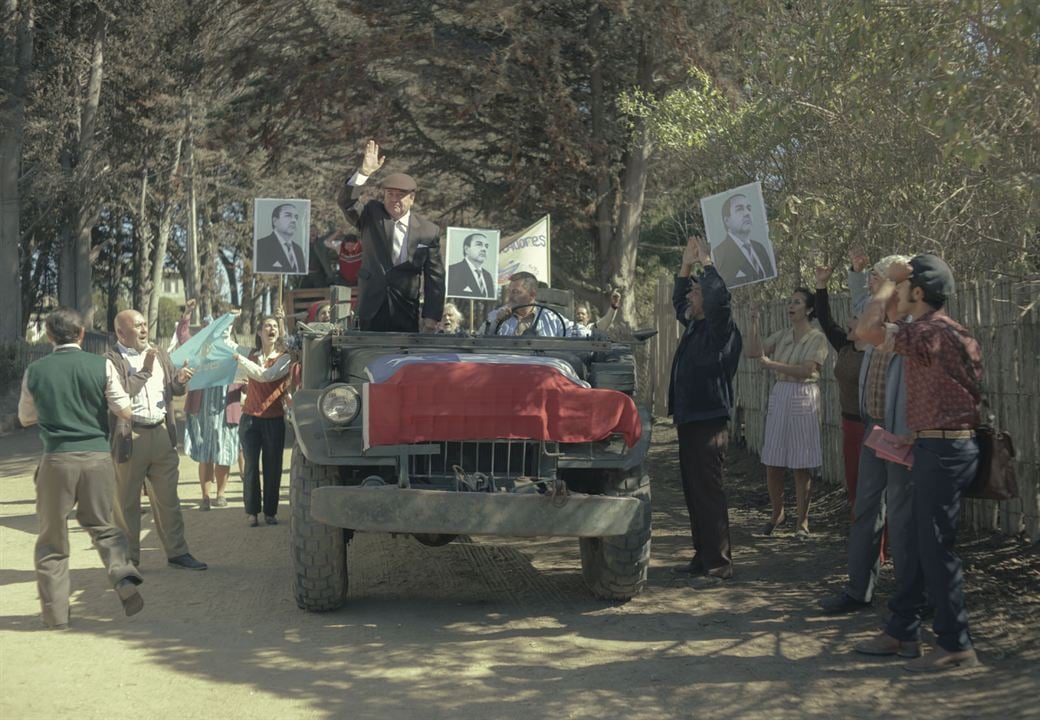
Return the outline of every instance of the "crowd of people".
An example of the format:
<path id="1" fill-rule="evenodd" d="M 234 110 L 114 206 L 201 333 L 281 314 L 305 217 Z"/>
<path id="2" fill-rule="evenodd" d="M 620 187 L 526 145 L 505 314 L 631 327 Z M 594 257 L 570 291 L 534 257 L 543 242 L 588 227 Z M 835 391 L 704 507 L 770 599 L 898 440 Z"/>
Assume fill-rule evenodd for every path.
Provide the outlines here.
<path id="1" fill-rule="evenodd" d="M 815 270 L 816 292 L 799 286 L 786 304 L 789 326 L 761 340 L 758 312 L 751 310 L 746 344 L 733 320 L 730 295 L 703 239 L 689 238 L 672 297 L 678 320 L 685 326 L 672 366 L 668 405 L 678 434 L 681 481 L 689 511 L 693 557 L 675 570 L 700 582 L 719 582 L 734 576 L 722 469 L 733 406 L 733 381 L 741 354 L 772 378 L 762 452 L 772 513 L 761 534 L 770 536 L 784 521 L 784 475 L 789 468 L 794 475 L 797 519 L 794 537 L 808 541 L 812 472 L 821 465 L 819 377 L 830 344 L 838 352 L 835 368 L 842 419 L 845 478 L 852 515 L 848 552 L 848 582 L 838 594 L 819 600 L 820 611 L 832 615 L 871 607 L 887 540 L 898 589 L 888 603 L 891 616 L 881 634 L 854 647 L 861 654 L 906 657 L 910 671 L 936 671 L 977 664 L 963 598 L 961 562 L 954 549 L 962 494 L 974 478 L 979 457 L 974 429 L 979 423 L 981 364 L 978 342 L 943 310 L 956 285 L 950 267 L 937 255 L 887 256 L 870 269 L 866 255 L 853 250 L 849 274 L 853 313 L 845 329 L 832 319 L 827 291 L 833 269 L 821 267 Z M 869 438 L 880 430 L 888 434 L 897 446 L 912 449 L 912 461 L 886 459 L 875 452 Z M 925 654 L 920 647 L 921 623 L 931 608 L 938 647 Z"/>
<path id="2" fill-rule="evenodd" d="M 772 515 L 761 533 L 768 536 L 785 523 L 784 480 L 789 469 L 795 484 L 795 538 L 810 540 L 809 514 L 813 472 L 822 465 L 819 378 L 831 345 L 837 353 L 835 368 L 841 409 L 845 478 L 851 511 L 847 585 L 818 604 L 824 613 L 850 612 L 871 606 L 887 538 L 897 583 L 884 632 L 855 648 L 863 654 L 907 657 L 909 670 L 938 670 L 977 663 L 964 606 L 960 560 L 954 550 L 961 494 L 974 476 L 979 451 L 973 429 L 979 421 L 981 363 L 978 343 L 943 310 L 956 285 L 950 268 L 937 255 L 889 256 L 871 267 L 865 253 L 853 251 L 848 279 L 854 314 L 844 329 L 833 321 L 827 289 L 833 270 L 816 268 L 816 290 L 795 287 L 787 302 L 787 326 L 761 339 L 757 311 L 751 311 L 745 338 L 734 320 L 731 294 L 703 238 L 690 237 L 674 282 L 673 306 L 684 330 L 672 363 L 667 407 L 677 429 L 681 483 L 689 515 L 693 556 L 676 570 L 693 577 L 695 584 L 723 582 L 734 575 L 724 471 L 738 364 L 750 361 L 771 379 L 762 454 Z M 202 571 L 208 566 L 189 553 L 178 494 L 179 461 L 173 396 L 184 395 L 193 371 L 174 367 L 167 352 L 149 344 L 146 319 L 134 309 L 118 313 L 114 328 L 119 342 L 103 357 L 82 352 L 83 320 L 76 311 L 62 308 L 45 321 L 56 352 L 30 365 L 24 376 L 18 414 L 23 424 L 39 423 L 45 451 L 37 476 L 37 511 L 40 521 L 36 565 L 43 620 L 49 627 L 67 627 L 69 610 L 67 515 L 75 504 L 78 521 L 90 532 L 127 615 L 141 611 L 141 497 L 146 487 L 158 537 L 171 567 Z M 465 333 L 464 317 L 446 297 L 438 227 L 413 210 L 417 183 L 398 172 L 382 181 L 382 199 L 363 200 L 362 190 L 384 163 L 377 144 L 368 142 L 361 163 L 338 195 L 343 214 L 359 233 L 341 240 L 338 271 L 345 282 L 357 281 L 357 315 L 361 331 Z M 293 379 L 293 358 L 286 348 L 281 315 L 263 317 L 252 347 L 235 346 L 236 375 L 230 384 L 187 392 L 185 452 L 199 467 L 203 510 L 226 506 L 230 466 L 239 463 L 248 525 L 277 524 L 285 432 L 284 401 Z M 588 305 L 578 305 L 573 320 L 538 302 L 539 278 L 522 271 L 510 277 L 503 304 L 487 313 L 480 334 L 588 337 L 613 323 L 622 297 L 611 292 L 609 312 L 596 322 Z M 878 456 L 865 441 L 879 428 L 913 450 L 912 466 Z M 919 630 L 927 607 L 933 607 L 938 648 L 922 655 Z M 307 323 L 330 321 L 330 304 L 317 301 L 307 312 Z M 177 329 L 177 341 L 187 343 L 194 302 L 190 299 Z"/>

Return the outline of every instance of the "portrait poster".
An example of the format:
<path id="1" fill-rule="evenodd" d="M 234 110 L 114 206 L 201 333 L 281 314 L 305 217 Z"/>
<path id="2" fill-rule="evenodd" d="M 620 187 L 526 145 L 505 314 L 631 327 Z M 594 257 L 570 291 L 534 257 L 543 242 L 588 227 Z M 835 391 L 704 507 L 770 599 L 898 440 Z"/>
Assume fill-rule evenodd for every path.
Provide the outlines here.
<path id="1" fill-rule="evenodd" d="M 524 271 L 532 273 L 539 280 L 551 286 L 550 248 L 550 233 L 551 229 L 550 216 L 547 214 L 532 225 L 518 233 L 503 238 L 500 242 L 498 265 L 498 285 L 503 286 L 508 285 L 510 276 L 518 272 Z"/>
<path id="2" fill-rule="evenodd" d="M 700 200 L 706 234 L 715 267 L 729 288 L 733 288 L 770 280 L 777 277 L 775 255 L 769 236 L 765 206 L 760 182 L 754 182 Z"/>
<path id="3" fill-rule="evenodd" d="M 254 203 L 254 222 L 253 269 L 254 273 L 289 275 L 306 275 L 308 271 L 309 249 L 310 201 L 305 199 L 279 198 L 255 198 Z"/>
<path id="4" fill-rule="evenodd" d="M 497 298 L 498 250 L 501 234 L 499 230 L 453 227 L 448 227 L 446 231 L 446 248 L 445 252 L 447 297 L 480 300 L 493 299 Z"/>

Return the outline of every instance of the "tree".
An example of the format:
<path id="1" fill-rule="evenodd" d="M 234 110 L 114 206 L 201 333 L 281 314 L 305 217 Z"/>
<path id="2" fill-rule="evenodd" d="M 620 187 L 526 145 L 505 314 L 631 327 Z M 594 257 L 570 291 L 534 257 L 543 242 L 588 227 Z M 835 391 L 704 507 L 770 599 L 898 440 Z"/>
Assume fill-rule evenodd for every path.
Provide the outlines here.
<path id="1" fill-rule="evenodd" d="M 673 94 L 648 111 L 653 133 L 668 151 L 657 167 L 664 176 L 686 178 L 677 191 L 679 207 L 696 208 L 696 198 L 761 178 L 770 210 L 770 227 L 783 275 L 793 282 L 806 280 L 814 264 L 839 262 L 851 245 L 863 245 L 876 256 L 896 252 L 936 252 L 946 257 L 961 277 L 1035 277 L 1040 270 L 1040 210 L 1035 201 L 1040 183 L 1040 77 L 1035 72 L 1040 15 L 1032 3 L 977 0 L 961 3 L 781 2 L 753 3 L 761 17 L 739 60 L 747 89 L 737 107 L 713 105 L 705 116 L 697 114 L 707 95 Z M 687 140 L 709 127 L 701 143 Z"/>
<path id="2" fill-rule="evenodd" d="M 32 0 L 4 0 L 0 10 L 0 17 L 3 21 L 2 50 L 0 57 L 0 150 L 0 266 L 7 268 L 21 268 L 24 260 L 18 256 L 21 246 L 21 199 L 19 188 L 22 150 L 33 53 L 33 32 L 34 12 Z M 20 275 L 16 272 L 13 281 L 0 284 L 0 306 L 6 308 L 0 319 L 0 342 L 10 342 L 24 336 Z"/>

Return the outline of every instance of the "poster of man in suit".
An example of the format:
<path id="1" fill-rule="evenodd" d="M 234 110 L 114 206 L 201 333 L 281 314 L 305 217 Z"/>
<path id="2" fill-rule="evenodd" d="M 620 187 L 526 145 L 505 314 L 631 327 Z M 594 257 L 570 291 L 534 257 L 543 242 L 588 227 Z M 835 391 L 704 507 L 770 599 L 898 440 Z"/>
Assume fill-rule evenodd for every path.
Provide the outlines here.
<path id="1" fill-rule="evenodd" d="M 258 198 L 254 200 L 254 234 L 253 269 L 255 273 L 291 275 L 306 275 L 308 271 L 310 200 L 297 199 Z"/>
<path id="2" fill-rule="evenodd" d="M 769 236 L 764 202 L 760 182 L 754 182 L 700 200 L 708 242 L 710 243 L 713 262 L 728 287 L 733 288 L 773 279 L 777 276 L 774 251 Z"/>
<path id="3" fill-rule="evenodd" d="M 496 297 L 497 287 L 496 282 L 500 231 L 494 230 L 448 227 L 447 232 L 447 255 L 449 264 L 447 268 L 447 296 L 455 298 L 492 299 Z"/>

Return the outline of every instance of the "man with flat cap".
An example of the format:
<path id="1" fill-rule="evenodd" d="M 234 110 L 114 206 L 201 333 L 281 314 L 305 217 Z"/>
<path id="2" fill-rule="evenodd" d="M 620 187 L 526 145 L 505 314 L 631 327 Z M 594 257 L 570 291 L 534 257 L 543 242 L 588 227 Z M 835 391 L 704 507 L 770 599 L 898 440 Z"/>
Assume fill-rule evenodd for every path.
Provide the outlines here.
<path id="1" fill-rule="evenodd" d="M 411 177 L 402 173 L 391 174 L 382 181 L 382 200 L 361 201 L 363 187 L 370 177 L 382 167 L 385 158 L 380 156 L 378 144 L 371 140 L 366 145 L 361 166 L 340 190 L 337 201 L 347 220 L 358 229 L 362 246 L 362 259 L 358 279 L 359 300 L 357 310 L 361 331 L 434 332 L 441 317 L 445 295 L 445 275 L 441 252 L 440 229 L 432 222 L 412 211 L 417 185 Z M 420 287 L 423 293 L 420 324 Z"/>
<path id="2" fill-rule="evenodd" d="M 908 564 L 897 577 L 897 591 L 888 606 L 892 613 L 882 633 L 854 647 L 860 653 L 915 658 L 906 665 L 906 670 L 928 672 L 978 665 L 970 634 L 964 598 L 962 563 L 954 549 L 962 494 L 977 473 L 979 450 L 974 429 L 980 421 L 982 363 L 979 345 L 966 329 L 947 315 L 944 309 L 956 286 L 949 266 L 939 256 L 923 254 L 889 266 L 887 279 L 875 292 L 860 321 L 857 334 L 866 341 L 903 356 L 906 387 L 906 419 L 913 445 L 913 464 L 911 468 L 913 531 L 905 538 L 906 548 L 895 557 L 907 557 Z M 920 637 L 923 610 L 930 604 L 934 609 L 933 626 L 937 647 L 921 656 Z M 897 316 L 912 318 L 909 322 L 884 323 L 884 310 L 890 300 L 895 302 Z"/>

